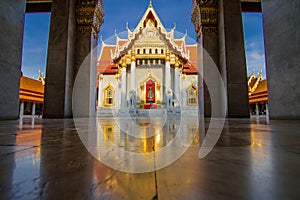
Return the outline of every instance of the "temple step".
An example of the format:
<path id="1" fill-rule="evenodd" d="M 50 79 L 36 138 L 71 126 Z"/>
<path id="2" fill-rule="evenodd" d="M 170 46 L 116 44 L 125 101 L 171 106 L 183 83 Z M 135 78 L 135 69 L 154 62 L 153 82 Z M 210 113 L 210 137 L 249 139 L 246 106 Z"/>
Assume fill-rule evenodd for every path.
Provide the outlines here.
<path id="1" fill-rule="evenodd" d="M 136 112 L 137 115 L 140 116 L 147 116 L 145 117 L 152 116 L 161 116 L 165 114 L 166 114 L 164 109 L 137 109 Z"/>
<path id="2" fill-rule="evenodd" d="M 97 117 L 111 117 L 115 115 L 116 112 L 117 114 L 117 109 L 112 108 L 100 107 L 102 108 L 98 108 L 97 115 Z"/>

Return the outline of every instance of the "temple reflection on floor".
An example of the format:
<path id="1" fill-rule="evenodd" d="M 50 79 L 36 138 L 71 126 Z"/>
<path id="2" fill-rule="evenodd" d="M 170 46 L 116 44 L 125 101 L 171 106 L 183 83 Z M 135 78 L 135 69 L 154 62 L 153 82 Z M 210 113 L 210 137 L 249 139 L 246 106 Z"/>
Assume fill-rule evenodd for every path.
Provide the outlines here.
<path id="1" fill-rule="evenodd" d="M 164 121 L 159 117 L 152 119 L 144 117 L 142 118 L 129 119 L 123 118 L 102 118 L 98 119 L 98 125 L 99 129 L 98 134 L 103 134 L 101 143 L 105 146 L 110 146 L 108 145 L 113 144 L 127 151 L 142 153 L 150 152 L 159 150 L 163 147 L 167 145 L 173 140 L 176 135 L 178 131 L 183 132 L 181 140 L 185 145 L 194 144 L 198 144 L 199 140 L 198 131 L 198 120 L 187 120 L 187 118 L 182 119 L 175 117 Z"/>

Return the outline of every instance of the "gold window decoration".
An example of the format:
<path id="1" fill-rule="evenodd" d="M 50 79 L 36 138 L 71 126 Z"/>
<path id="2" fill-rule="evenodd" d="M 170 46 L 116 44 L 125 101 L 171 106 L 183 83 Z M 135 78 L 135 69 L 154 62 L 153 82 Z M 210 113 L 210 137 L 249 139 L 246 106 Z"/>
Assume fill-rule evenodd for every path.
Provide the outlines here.
<path id="1" fill-rule="evenodd" d="M 196 86 L 192 83 L 192 84 L 187 90 L 188 101 L 188 105 L 192 106 L 196 106 L 197 104 L 197 99 L 198 97 L 197 90 Z"/>
<path id="2" fill-rule="evenodd" d="M 104 106 L 113 106 L 114 104 L 114 88 L 110 85 L 108 85 L 104 90 Z"/>

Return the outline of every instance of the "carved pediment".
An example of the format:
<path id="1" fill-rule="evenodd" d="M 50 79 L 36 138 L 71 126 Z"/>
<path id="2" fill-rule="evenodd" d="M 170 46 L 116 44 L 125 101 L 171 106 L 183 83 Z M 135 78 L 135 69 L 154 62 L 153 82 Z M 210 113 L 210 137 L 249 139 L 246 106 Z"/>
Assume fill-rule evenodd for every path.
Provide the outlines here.
<path id="1" fill-rule="evenodd" d="M 135 44 L 147 44 L 151 43 L 160 44 L 165 44 L 165 43 L 162 38 L 158 31 L 155 27 L 145 27 L 147 28 L 143 29 L 142 33 L 139 37 L 135 42 Z"/>

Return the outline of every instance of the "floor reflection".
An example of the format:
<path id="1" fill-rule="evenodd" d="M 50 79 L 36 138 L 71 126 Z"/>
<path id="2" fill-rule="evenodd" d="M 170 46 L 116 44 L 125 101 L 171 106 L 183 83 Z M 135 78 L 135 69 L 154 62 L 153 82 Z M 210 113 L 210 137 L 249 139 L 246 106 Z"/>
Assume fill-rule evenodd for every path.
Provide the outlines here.
<path id="1" fill-rule="evenodd" d="M 188 145 L 192 144 L 195 145 L 199 143 L 198 126 L 198 120 L 196 119 L 192 120 L 187 118 L 182 119 L 180 118 L 172 118 L 165 120 L 159 117 L 153 118 L 148 118 L 145 117 L 141 118 L 132 119 L 122 118 L 101 118 L 97 119 L 98 125 L 99 130 L 97 134 L 103 134 L 101 145 L 108 146 L 112 144 L 127 151 L 139 153 L 146 153 L 160 150 L 171 142 L 179 132 L 184 133 L 181 136 L 180 140 L 184 145 Z"/>
<path id="2" fill-rule="evenodd" d="M 97 159 L 103 163 L 117 170 L 128 172 L 140 173 L 154 171 L 167 166 L 171 164 L 181 157 L 184 152 L 192 145 L 198 144 L 199 140 L 198 131 L 198 121 L 196 117 L 192 118 L 183 118 L 175 116 L 164 116 L 160 117 L 144 117 L 134 118 L 130 117 L 126 118 L 121 117 L 92 119 L 76 119 L 75 122 L 81 140 L 89 152 Z"/>
<path id="3" fill-rule="evenodd" d="M 60 197 L 67 199 L 151 199 L 157 195 L 161 199 L 225 199 L 297 199 L 299 192 L 294 188 L 299 188 L 300 166 L 299 154 L 300 138 L 299 131 L 300 123 L 296 121 L 261 121 L 240 119 L 226 120 L 225 126 L 217 146 L 203 159 L 198 158 L 199 147 L 202 140 L 199 133 L 197 119 L 187 118 L 183 119 L 139 118 L 102 118 L 94 121 L 89 119 L 82 119 L 76 123 L 71 119 L 55 120 L 35 119 L 33 125 L 31 119 L 26 119 L 22 121 L 0 121 L 0 199 L 56 199 Z M 149 166 L 149 173 L 125 173 L 110 167 L 106 163 L 97 161 L 96 156 L 102 156 L 110 161 L 128 169 L 136 169 L 145 165 Z M 172 157 L 183 147 L 189 149 L 174 162 L 158 171 L 158 164 L 162 161 L 172 162 Z M 88 151 L 97 149 L 95 159 Z M 127 153 L 133 154 L 129 159 L 123 160 Z M 175 148 L 169 149 L 165 147 L 173 143 Z M 116 153 L 115 149 L 122 149 L 121 154 Z M 83 135 L 92 136 L 84 140 Z M 167 156 L 159 155 L 163 150 Z M 145 158 L 141 163 L 138 156 Z M 85 143 L 91 144 L 87 149 Z"/>

